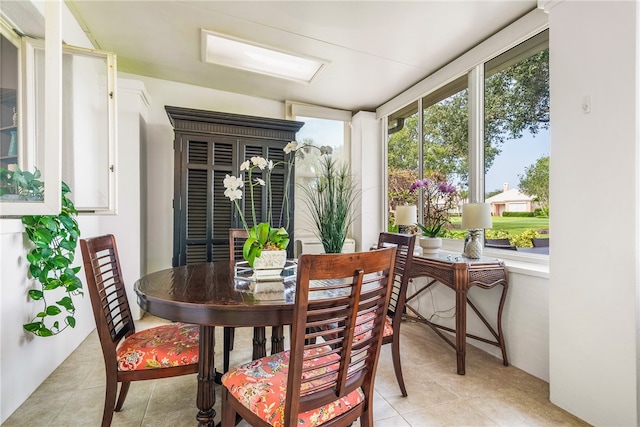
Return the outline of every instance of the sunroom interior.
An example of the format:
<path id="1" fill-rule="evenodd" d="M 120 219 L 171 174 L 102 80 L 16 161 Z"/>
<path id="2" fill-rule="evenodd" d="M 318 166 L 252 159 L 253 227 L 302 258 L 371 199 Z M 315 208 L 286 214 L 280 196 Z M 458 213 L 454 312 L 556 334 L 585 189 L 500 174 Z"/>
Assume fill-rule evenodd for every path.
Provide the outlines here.
<path id="1" fill-rule="evenodd" d="M 60 2 L 59 19 L 47 20 L 66 44 L 91 49 L 111 50 L 118 56 L 115 149 L 112 153 L 117 165 L 117 179 L 105 183 L 115 197 L 103 212 L 90 206 L 78 217 L 83 236 L 116 234 L 129 287 L 141 275 L 171 267 L 173 251 L 173 207 L 174 136 L 165 105 L 279 119 L 328 119 L 342 124 L 343 151 L 361 188 L 351 236 L 354 251 L 367 250 L 387 226 L 388 134 L 399 118 L 404 118 L 466 87 L 469 93 L 468 188 L 470 199 L 483 200 L 485 189 L 482 122 L 477 116 L 482 101 L 472 96 L 489 63 L 503 53 L 530 40 L 542 38 L 549 51 L 550 98 L 549 155 L 549 205 L 553 236 L 548 255 L 485 248 L 483 255 L 504 260 L 509 272 L 509 293 L 503 318 L 510 364 L 548 383 L 550 402 L 591 425 L 638 425 L 640 421 L 639 369 L 640 201 L 640 9 L 635 1 L 540 0 L 499 2 L 469 1 L 453 3 L 492 10 L 499 3 L 512 4 L 498 27 L 485 34 L 486 26 L 465 15 L 459 26 L 464 29 L 460 51 L 441 53 L 440 61 L 411 72 L 371 81 L 354 71 L 332 86 L 326 79 L 337 66 L 330 57 L 317 78 L 325 87 L 315 90 L 313 81 L 293 89 L 282 83 L 261 86 L 251 73 L 225 71 L 212 78 L 198 64 L 191 76 L 170 62 L 186 62 L 184 51 L 167 62 L 135 62 L 116 47 L 128 41 L 103 39 L 91 28 L 90 3 L 99 13 L 109 2 Z M 5 422 L 96 327 L 87 296 L 76 311 L 77 327 L 48 339 L 28 335 L 21 327 L 36 311 L 25 295 L 31 286 L 24 260 L 28 250 L 21 221 L 13 212 L 0 218 L 0 328 L 1 422 Z M 229 22 L 209 23 L 209 29 L 234 35 L 232 23 L 257 21 L 257 14 L 272 2 L 236 2 L 235 7 L 216 1 Z M 332 14 L 334 28 L 357 30 L 371 5 L 397 10 L 398 4 L 390 2 L 332 2 L 337 11 L 343 5 L 346 15 Z M 61 174 L 82 183 L 81 141 L 69 152 L 62 141 Z M 174 25 L 162 11 L 165 2 L 122 2 L 117 11 L 141 20 L 142 7 L 152 7 L 169 26 Z M 79 139 L 91 132 L 83 127 L 84 111 L 65 116 L 63 107 L 60 122 L 70 123 Z M 304 17 L 301 1 L 271 6 L 292 19 Z M 74 77 L 74 90 L 89 91 L 97 79 L 86 76 Z M 200 29 L 194 25 L 190 51 L 199 63 Z M 459 255 L 463 249 L 461 240 L 445 239 L 443 250 Z M 420 2 L 421 11 L 437 11 L 447 2 Z M 369 86 L 357 100 L 353 82 L 361 77 Z M 273 27 L 252 35 L 258 40 L 273 42 Z M 494 297 L 474 294 L 480 307 L 491 307 Z M 41 25 L 47 12 L 41 6 L 33 6 L 43 15 L 22 21 Z M 500 358 L 497 348 L 469 340 L 483 351 Z M 417 30 L 415 55 L 435 40 L 421 40 Z M 0 17 L 11 23 L 11 8 L 2 3 Z M 308 18 L 310 40 L 316 25 L 331 25 Z M 404 25 L 397 21 L 385 28 L 390 32 Z M 366 64 L 359 52 L 350 60 Z M 187 2 L 183 6 L 197 10 L 201 6 Z M 301 43 L 298 52 L 312 56 Z M 295 230 L 304 241 L 304 226 Z M 157 45 L 151 52 L 163 58 Z M 133 303 L 138 318 L 143 312 Z M 129 301 L 137 299 L 130 288 Z"/>

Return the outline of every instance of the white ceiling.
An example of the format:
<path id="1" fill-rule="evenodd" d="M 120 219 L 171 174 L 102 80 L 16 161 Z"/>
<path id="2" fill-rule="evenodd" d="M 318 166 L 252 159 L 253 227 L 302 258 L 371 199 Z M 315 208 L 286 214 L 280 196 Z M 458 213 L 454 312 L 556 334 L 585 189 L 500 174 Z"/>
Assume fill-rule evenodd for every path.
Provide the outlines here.
<path id="1" fill-rule="evenodd" d="M 116 53 L 120 71 L 281 101 L 288 100 L 353 111 L 372 110 L 419 81 L 491 35 L 536 7 L 536 0 L 466 1 L 158 1 L 111 1 L 67 0 L 67 4 L 98 48 Z M 200 35 L 203 28 L 266 45 L 282 50 L 326 59 L 330 63 L 310 85 L 204 63 L 201 59 Z"/>

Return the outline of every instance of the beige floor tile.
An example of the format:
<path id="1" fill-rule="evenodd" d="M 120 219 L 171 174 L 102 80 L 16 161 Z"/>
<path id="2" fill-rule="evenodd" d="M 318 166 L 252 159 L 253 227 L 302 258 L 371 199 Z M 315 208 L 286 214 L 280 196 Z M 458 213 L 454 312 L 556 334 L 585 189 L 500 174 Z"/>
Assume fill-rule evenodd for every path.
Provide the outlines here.
<path id="1" fill-rule="evenodd" d="M 549 402 L 549 384 L 513 367 L 504 367 L 501 360 L 469 345 L 465 376 L 456 374 L 456 363 L 454 350 L 425 325 L 406 321 L 402 326 L 401 339 L 401 360 L 408 396 L 402 398 L 393 367 L 390 345 L 383 346 L 377 370 L 373 405 L 375 425 L 379 427 L 428 426 L 586 426 L 587 424 Z M 104 402 L 104 366 L 98 337 L 94 330 L 81 345 L 2 426 L 19 426 L 58 427 L 100 426 Z M 191 427 L 196 425 L 196 399 L 197 381 L 194 375 L 156 380 L 133 382 L 122 411 L 114 415 L 112 427 Z M 231 353 L 231 366 L 247 362 L 251 359 L 253 328 L 236 328 L 235 348 Z M 222 328 L 216 328 L 215 365 L 219 370 L 222 366 Z M 167 322 L 152 316 L 147 316 L 136 325 L 139 330 Z M 220 389 L 216 388 L 216 422 L 220 415 Z M 285 328 L 285 348 L 289 346 L 288 328 Z M 250 425 L 244 421 L 238 425 L 245 427 Z M 268 337 L 272 332 L 267 328 Z"/>
<path id="2" fill-rule="evenodd" d="M 499 425 L 485 415 L 480 412 L 472 405 L 466 402 L 457 399 L 457 401 L 445 403 L 441 405 L 431 406 L 426 408 L 403 414 L 403 418 L 409 422 L 413 427 L 426 426 L 432 427 L 439 426 L 472 426 L 476 427 L 485 426 L 495 426 Z"/>

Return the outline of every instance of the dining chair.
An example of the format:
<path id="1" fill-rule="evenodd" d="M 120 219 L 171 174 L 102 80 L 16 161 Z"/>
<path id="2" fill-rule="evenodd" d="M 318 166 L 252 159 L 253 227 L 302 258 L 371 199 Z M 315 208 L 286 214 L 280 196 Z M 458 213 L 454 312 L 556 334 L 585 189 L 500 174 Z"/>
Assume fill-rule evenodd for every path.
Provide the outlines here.
<path id="1" fill-rule="evenodd" d="M 379 234 L 378 248 L 392 246 L 396 247 L 396 253 L 391 295 L 384 327 L 382 344 L 391 344 L 393 365 L 395 373 L 402 395 L 406 397 L 407 393 L 404 381 L 401 367 L 400 348 L 400 329 L 403 315 L 405 311 L 406 294 L 410 276 L 406 274 L 410 269 L 412 265 L 416 236 L 412 235 L 383 232 Z"/>
<path id="2" fill-rule="evenodd" d="M 484 245 L 488 248 L 492 248 L 512 250 L 517 250 L 516 246 L 512 245 L 509 239 L 507 238 L 499 238 L 497 239 L 485 239 Z"/>
<path id="3" fill-rule="evenodd" d="M 101 427 L 110 426 L 114 413 L 121 410 L 132 381 L 156 379 L 198 373 L 199 329 L 197 325 L 178 323 L 166 324 L 136 332 L 127 297 L 115 239 L 112 234 L 80 240 L 88 289 L 106 369 L 106 380 L 105 401 Z M 117 391 L 119 382 L 121 383 L 119 395 Z"/>
<path id="4" fill-rule="evenodd" d="M 234 263 L 236 259 L 243 259 L 242 249 L 245 241 L 248 238 L 248 234 L 246 230 L 241 228 L 229 228 L 229 258 L 232 263 Z M 230 351 L 232 351 L 234 346 L 235 331 L 235 327 L 224 327 L 223 344 L 223 371 L 225 372 L 229 370 Z"/>
<path id="5" fill-rule="evenodd" d="M 549 247 L 549 238 L 531 238 L 531 240 L 533 247 Z"/>
<path id="6" fill-rule="evenodd" d="M 389 301 L 396 248 L 391 247 L 365 252 L 342 254 L 302 254 L 298 262 L 291 349 L 233 368 L 222 377 L 222 427 L 234 426 L 237 414 L 254 426 L 292 426 L 302 424 L 336 426 L 349 426 L 359 417 L 361 426 L 373 426 L 373 403 L 374 381 L 382 339 L 385 314 Z M 370 313 L 374 316 L 367 329 L 356 332 L 361 317 Z M 356 333 L 363 335 L 357 340 L 353 339 Z M 322 326 L 336 325 L 329 329 Z M 337 331 L 337 336 L 330 335 Z"/>
<path id="7" fill-rule="evenodd" d="M 243 247 L 244 243 L 248 237 L 247 231 L 242 228 L 229 228 L 229 258 L 232 263 L 239 259 L 243 259 Z M 253 355 L 254 359 L 266 356 L 266 327 L 254 327 L 253 344 L 254 348 Z M 229 369 L 230 351 L 233 350 L 235 331 L 235 327 L 225 327 L 224 332 L 223 369 L 225 373 Z M 282 326 L 277 326 L 272 328 L 272 345 L 276 341 L 282 339 Z"/>

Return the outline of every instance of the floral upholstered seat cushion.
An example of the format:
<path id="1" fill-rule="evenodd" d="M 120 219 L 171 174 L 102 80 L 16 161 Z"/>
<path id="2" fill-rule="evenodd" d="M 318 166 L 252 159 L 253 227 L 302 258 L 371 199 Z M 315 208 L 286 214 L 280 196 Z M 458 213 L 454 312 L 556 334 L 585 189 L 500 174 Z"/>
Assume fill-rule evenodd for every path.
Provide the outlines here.
<path id="1" fill-rule="evenodd" d="M 374 313 L 369 313 L 358 316 L 356 323 L 357 325 L 355 329 L 354 336 L 356 340 L 364 339 L 360 331 L 371 329 L 374 317 Z M 383 335 L 385 337 L 393 335 L 392 319 L 386 315 L 384 324 Z"/>
<path id="2" fill-rule="evenodd" d="M 369 336 L 370 332 L 369 330 L 372 326 L 373 321 L 375 314 L 373 313 L 358 315 L 354 332 L 354 340 L 359 341 Z M 383 337 L 387 337 L 393 335 L 392 319 L 386 315 L 385 318 L 383 333 Z M 337 333 L 333 333 L 325 335 L 325 339 L 337 339 L 338 337 Z M 338 327 L 335 323 L 333 327 Z"/>
<path id="3" fill-rule="evenodd" d="M 222 378 L 222 383 L 234 397 L 252 412 L 268 423 L 275 427 L 284 426 L 284 405 L 286 394 L 290 352 L 286 351 L 262 358 L 230 370 Z M 318 426 L 332 419 L 353 408 L 364 400 L 362 390 L 358 389 L 343 398 L 321 407 L 298 415 L 298 425 Z M 304 366 L 318 366 L 339 358 L 336 354 L 330 354 L 313 360 L 311 365 Z M 324 367 L 306 373 L 306 377 L 314 376 L 328 369 Z M 305 388 L 303 383 L 303 389 L 299 391 L 301 395 L 305 395 Z M 320 349 L 314 350 L 319 354 L 327 350 Z M 304 355 L 310 355 L 307 351 Z"/>
<path id="4" fill-rule="evenodd" d="M 198 362 L 199 342 L 199 329 L 197 325 L 181 323 L 172 323 L 137 332 L 124 340 L 117 351 L 118 369 L 122 371 L 129 371 L 160 368 L 194 364 Z"/>

